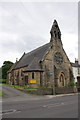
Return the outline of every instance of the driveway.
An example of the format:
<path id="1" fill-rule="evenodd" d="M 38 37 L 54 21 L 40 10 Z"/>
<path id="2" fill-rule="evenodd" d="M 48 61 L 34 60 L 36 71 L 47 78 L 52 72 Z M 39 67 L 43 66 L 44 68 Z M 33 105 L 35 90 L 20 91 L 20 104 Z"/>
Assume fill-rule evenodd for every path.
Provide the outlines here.
<path id="1" fill-rule="evenodd" d="M 7 102 L 16 101 L 20 101 L 27 100 L 25 101 L 30 100 L 35 100 L 48 98 L 45 96 L 41 96 L 37 95 L 27 94 L 14 88 L 15 87 L 11 87 L 4 85 L 2 85 L 2 90 L 5 94 L 5 95 L 2 99 L 3 103 L 5 100 L 6 102 L 9 101 Z"/>

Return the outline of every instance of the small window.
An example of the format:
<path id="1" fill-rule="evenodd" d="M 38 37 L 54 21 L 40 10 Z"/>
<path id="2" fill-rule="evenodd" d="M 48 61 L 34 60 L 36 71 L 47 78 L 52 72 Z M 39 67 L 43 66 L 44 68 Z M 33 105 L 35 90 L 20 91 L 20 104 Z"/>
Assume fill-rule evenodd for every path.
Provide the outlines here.
<path id="1" fill-rule="evenodd" d="M 64 81 L 63 80 L 63 75 L 61 74 L 60 78 L 60 82 Z"/>
<path id="2" fill-rule="evenodd" d="M 56 29 L 58 26 L 59 25 L 55 25 Z"/>
<path id="3" fill-rule="evenodd" d="M 58 39 L 61 39 L 61 36 L 59 32 L 58 33 Z"/>
<path id="4" fill-rule="evenodd" d="M 25 76 L 25 83 L 28 83 L 28 76 Z"/>
<path id="5" fill-rule="evenodd" d="M 54 37 L 56 38 L 57 37 L 56 32 L 55 30 L 54 32 Z"/>
<path id="6" fill-rule="evenodd" d="M 21 69 L 21 76 L 23 76 L 23 71 Z"/>
<path id="7" fill-rule="evenodd" d="M 34 71 L 32 74 L 32 79 L 34 79 Z"/>

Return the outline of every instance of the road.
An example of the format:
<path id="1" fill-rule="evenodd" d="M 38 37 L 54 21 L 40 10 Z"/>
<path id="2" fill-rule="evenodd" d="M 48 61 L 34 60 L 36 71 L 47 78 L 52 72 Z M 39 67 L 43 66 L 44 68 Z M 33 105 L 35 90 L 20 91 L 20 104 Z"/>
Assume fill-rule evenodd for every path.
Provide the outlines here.
<path id="1" fill-rule="evenodd" d="M 53 96 L 51 97 L 47 96 L 43 96 L 31 95 L 23 93 L 20 91 L 14 89 L 14 88 L 3 86 L 3 91 L 5 91 L 7 95 L 7 96 L 3 98 L 2 109 L 3 109 L 2 113 L 2 117 L 5 118 L 78 118 L 78 96 L 77 94 L 66 96 L 60 97 L 62 96 L 56 96 L 58 97 Z"/>

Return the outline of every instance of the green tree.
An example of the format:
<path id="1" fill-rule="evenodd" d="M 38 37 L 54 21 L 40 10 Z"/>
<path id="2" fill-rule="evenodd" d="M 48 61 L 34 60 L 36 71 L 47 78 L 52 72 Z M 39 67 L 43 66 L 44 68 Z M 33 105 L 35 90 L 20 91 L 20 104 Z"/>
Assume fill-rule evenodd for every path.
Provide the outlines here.
<path id="1" fill-rule="evenodd" d="M 4 61 L 2 68 L 2 79 L 6 79 L 7 77 L 7 72 L 11 67 L 13 64 L 13 62 L 9 61 Z"/>

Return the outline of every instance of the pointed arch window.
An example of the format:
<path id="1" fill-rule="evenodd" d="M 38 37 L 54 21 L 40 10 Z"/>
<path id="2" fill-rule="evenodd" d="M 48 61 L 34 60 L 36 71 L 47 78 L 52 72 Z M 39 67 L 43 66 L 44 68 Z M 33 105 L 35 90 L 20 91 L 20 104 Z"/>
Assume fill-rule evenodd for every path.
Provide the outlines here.
<path id="1" fill-rule="evenodd" d="M 32 79 L 34 79 L 34 72 L 32 72 Z"/>
<path id="2" fill-rule="evenodd" d="M 60 82 L 62 82 L 64 78 L 65 77 L 61 74 L 60 78 Z"/>
<path id="3" fill-rule="evenodd" d="M 57 36 L 56 31 L 54 31 L 54 36 L 56 39 Z"/>
<path id="4" fill-rule="evenodd" d="M 58 34 L 58 39 L 61 39 L 61 36 L 59 31 Z"/>
<path id="5" fill-rule="evenodd" d="M 59 81 L 61 84 L 61 86 L 65 86 L 65 77 L 63 72 L 61 73 L 60 74 Z"/>

